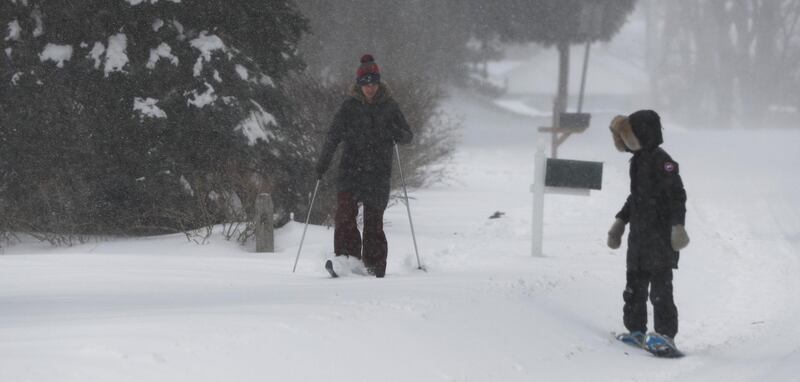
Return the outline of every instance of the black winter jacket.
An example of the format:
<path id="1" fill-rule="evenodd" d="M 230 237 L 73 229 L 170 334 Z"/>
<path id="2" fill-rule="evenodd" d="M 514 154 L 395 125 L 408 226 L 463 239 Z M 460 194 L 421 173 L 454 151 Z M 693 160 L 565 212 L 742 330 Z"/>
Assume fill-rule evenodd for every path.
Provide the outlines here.
<path id="1" fill-rule="evenodd" d="M 659 145 L 663 142 L 660 123 L 656 114 L 655 121 L 639 118 L 633 113 L 629 119 L 634 134 L 641 144 L 642 148 L 635 152 L 630 162 L 630 193 L 623 207 L 615 217 L 631 224 L 628 239 L 627 266 L 629 270 L 655 270 L 678 267 L 679 253 L 672 249 L 670 237 L 672 226 L 685 223 L 685 210 L 686 194 L 679 172 L 679 165 Z"/>
<path id="2" fill-rule="evenodd" d="M 337 186 L 339 192 L 352 192 L 358 200 L 374 208 L 386 208 L 389 198 L 391 174 L 393 165 L 394 143 L 406 144 L 411 142 L 413 135 L 399 106 L 392 97 L 387 86 L 382 82 L 374 103 L 367 103 L 358 87 L 352 88 L 352 96 L 344 101 L 335 115 L 317 164 L 317 171 L 320 175 L 326 171 L 339 144 L 343 144 L 343 153 L 338 167 Z"/>

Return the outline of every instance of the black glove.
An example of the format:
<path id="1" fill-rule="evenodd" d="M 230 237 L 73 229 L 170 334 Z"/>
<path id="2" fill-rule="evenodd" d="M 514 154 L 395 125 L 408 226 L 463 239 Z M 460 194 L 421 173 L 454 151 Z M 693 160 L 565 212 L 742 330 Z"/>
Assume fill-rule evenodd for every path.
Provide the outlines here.
<path id="1" fill-rule="evenodd" d="M 686 231 L 683 224 L 678 224 L 671 227 L 671 246 L 675 251 L 679 251 L 688 246 L 690 240 Z"/>
<path id="2" fill-rule="evenodd" d="M 328 166 L 324 163 L 318 162 L 315 167 L 315 171 L 318 180 L 322 178 L 327 169 Z"/>
<path id="3" fill-rule="evenodd" d="M 625 227 L 626 223 L 620 219 L 616 219 L 608 232 L 608 236 L 607 243 L 608 247 L 612 249 L 618 249 L 621 245 L 621 239 L 625 231 Z"/>
<path id="4" fill-rule="evenodd" d="M 413 134 L 410 132 L 401 128 L 396 128 L 393 132 L 393 140 L 395 144 L 399 143 L 401 144 L 405 144 L 411 141 Z"/>

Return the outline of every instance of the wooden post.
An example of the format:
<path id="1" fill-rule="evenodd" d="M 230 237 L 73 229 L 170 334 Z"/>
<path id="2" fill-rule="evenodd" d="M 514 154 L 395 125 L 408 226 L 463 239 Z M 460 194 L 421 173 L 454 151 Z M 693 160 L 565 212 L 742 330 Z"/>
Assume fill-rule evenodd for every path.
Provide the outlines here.
<path id="1" fill-rule="evenodd" d="M 560 111 L 562 113 L 566 111 L 568 103 L 568 86 L 569 78 L 570 56 L 570 46 L 568 42 L 560 42 L 557 44 L 557 48 L 559 55 L 559 66 L 558 89 L 558 96 Z"/>
<path id="2" fill-rule="evenodd" d="M 559 65 L 558 86 L 556 100 L 554 105 L 553 128 L 558 129 L 561 127 L 560 122 L 560 114 L 566 111 L 568 102 L 568 88 L 570 49 L 568 42 L 558 42 L 557 47 L 559 55 Z M 557 150 L 559 144 L 558 134 L 555 130 L 551 138 L 551 158 L 558 158 Z"/>
<path id="3" fill-rule="evenodd" d="M 587 74 L 588 65 L 591 43 L 591 42 L 587 40 L 585 47 L 583 66 L 580 87 L 579 97 L 577 110 L 578 114 L 582 112 L 583 101 L 585 92 L 585 86 Z"/>
<path id="4" fill-rule="evenodd" d="M 546 163 L 544 142 L 537 140 L 537 147 L 534 159 L 534 181 L 529 190 L 533 193 L 532 226 L 532 238 L 531 255 L 534 257 L 543 257 L 543 215 L 546 173 L 545 175 Z"/>
<path id="5" fill-rule="evenodd" d="M 559 145 L 558 140 L 558 133 L 561 129 L 560 128 L 560 117 L 563 110 L 560 103 L 561 101 L 558 95 L 555 100 L 553 110 L 551 142 L 551 157 L 557 158 L 557 150 Z"/>
<path id="6" fill-rule="evenodd" d="M 255 210 L 255 218 L 254 222 L 255 226 L 256 246 L 256 252 L 274 252 L 273 210 L 273 204 L 270 195 L 267 193 L 262 193 L 257 196 Z"/>

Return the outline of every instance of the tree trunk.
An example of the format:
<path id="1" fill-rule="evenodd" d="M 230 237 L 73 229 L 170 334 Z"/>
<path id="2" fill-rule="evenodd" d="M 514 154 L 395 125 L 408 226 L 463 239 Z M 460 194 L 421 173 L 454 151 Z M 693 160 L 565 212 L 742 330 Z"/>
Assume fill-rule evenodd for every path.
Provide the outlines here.
<path id="1" fill-rule="evenodd" d="M 565 112 L 567 108 L 568 98 L 569 61 L 570 56 L 569 47 L 569 43 L 565 42 L 561 42 L 556 45 L 559 53 L 559 67 L 558 86 L 557 101 L 558 105 L 557 110 L 561 113 Z"/>

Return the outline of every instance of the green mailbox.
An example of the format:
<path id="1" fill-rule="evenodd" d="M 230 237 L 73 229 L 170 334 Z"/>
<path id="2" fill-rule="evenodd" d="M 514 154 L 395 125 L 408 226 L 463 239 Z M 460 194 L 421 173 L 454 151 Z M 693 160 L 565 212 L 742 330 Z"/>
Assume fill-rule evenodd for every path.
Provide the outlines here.
<path id="1" fill-rule="evenodd" d="M 589 127 L 591 118 L 591 114 L 587 113 L 560 113 L 560 120 L 559 120 L 561 128 L 579 130 L 584 130 Z"/>
<path id="2" fill-rule="evenodd" d="M 548 158 L 546 162 L 545 181 L 545 186 L 578 189 L 589 189 L 600 190 L 602 185 L 602 162 L 597 162 L 559 159 Z"/>

